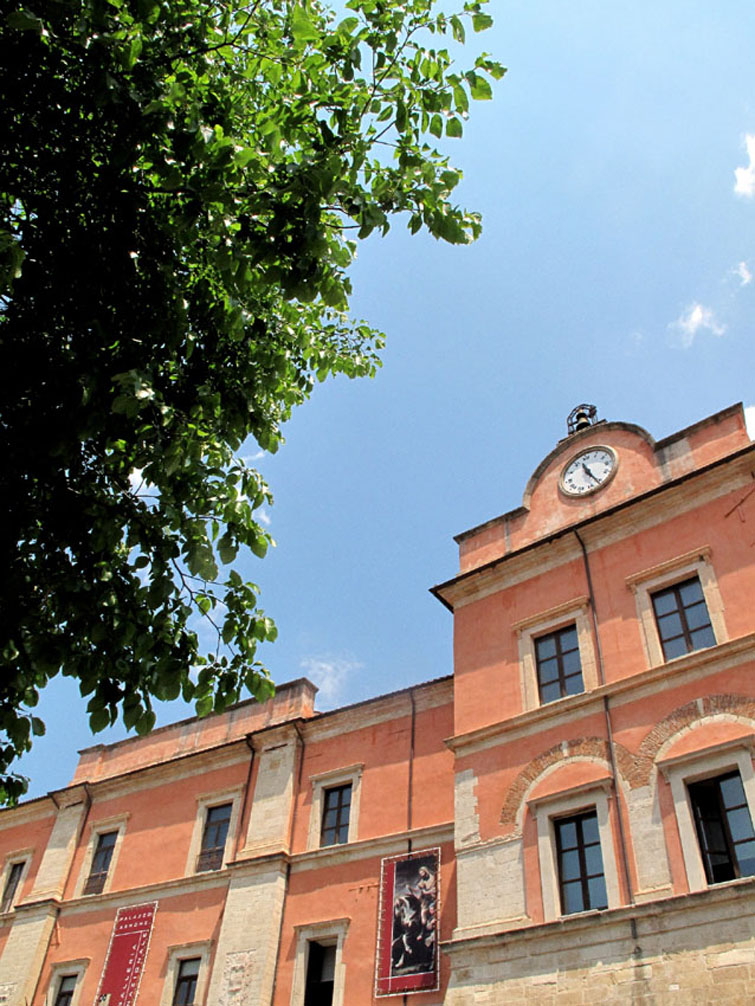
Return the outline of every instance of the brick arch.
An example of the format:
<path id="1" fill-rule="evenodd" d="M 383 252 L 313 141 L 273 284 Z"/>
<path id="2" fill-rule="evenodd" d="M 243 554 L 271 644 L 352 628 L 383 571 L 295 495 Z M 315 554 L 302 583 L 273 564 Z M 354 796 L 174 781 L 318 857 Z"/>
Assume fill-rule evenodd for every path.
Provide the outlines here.
<path id="1" fill-rule="evenodd" d="M 677 708 L 657 724 L 644 738 L 638 750 L 638 758 L 647 772 L 643 784 L 649 783 L 652 768 L 659 751 L 674 735 L 680 733 L 684 728 L 715 715 L 726 714 L 752 720 L 755 725 L 755 699 L 747 696 L 732 694 L 720 694 L 702 697 Z"/>
<path id="2" fill-rule="evenodd" d="M 610 753 L 608 744 L 605 739 L 597 737 L 586 737 L 562 742 L 544 751 L 534 759 L 519 773 L 509 789 L 502 808 L 500 823 L 506 825 L 515 824 L 518 812 L 526 793 L 534 782 L 550 767 L 564 761 L 580 758 L 591 759 L 599 759 L 610 764 Z M 636 759 L 623 745 L 615 745 L 617 768 L 622 777 L 632 784 L 631 780 L 637 776 Z"/>

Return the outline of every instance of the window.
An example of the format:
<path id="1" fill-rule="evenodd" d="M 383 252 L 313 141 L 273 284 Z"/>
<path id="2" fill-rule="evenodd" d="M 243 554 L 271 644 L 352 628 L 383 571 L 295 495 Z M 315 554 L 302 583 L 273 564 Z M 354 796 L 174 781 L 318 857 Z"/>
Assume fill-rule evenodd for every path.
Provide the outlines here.
<path id="1" fill-rule="evenodd" d="M 90 872 L 84 887 L 83 894 L 88 895 L 102 893 L 109 870 L 119 831 L 112 831 L 98 834 L 96 849 L 92 862 Z"/>
<path id="2" fill-rule="evenodd" d="M 710 884 L 755 874 L 755 836 L 751 827 L 755 808 L 755 774 L 752 757 L 755 739 L 748 736 L 660 760 L 658 766 L 670 785 L 688 884 L 691 891 L 703 890 Z"/>
<path id="3" fill-rule="evenodd" d="M 312 800 L 307 843 L 308 850 L 335 850 L 342 845 L 357 841 L 359 810 L 363 764 L 356 764 L 326 772 L 310 777 L 312 788 Z"/>
<path id="4" fill-rule="evenodd" d="M 699 578 L 695 576 L 680 583 L 675 584 L 651 595 L 659 635 L 665 659 L 670 660 L 695 650 L 715 645 L 716 641 Z"/>
<path id="5" fill-rule="evenodd" d="M 320 847 L 346 843 L 348 839 L 352 789 L 352 785 L 349 783 L 344 785 L 324 790 L 324 795 Z"/>
<path id="6" fill-rule="evenodd" d="M 209 974 L 209 964 L 212 945 L 211 941 L 194 941 L 189 943 L 168 947 L 167 958 L 164 972 L 165 976 L 159 1001 L 159 1006 L 194 1006 L 205 1002 L 207 981 Z"/>
<path id="7" fill-rule="evenodd" d="M 598 686 L 597 668 L 588 597 L 582 596 L 512 624 L 518 639 L 523 711 L 534 709 L 560 698 L 588 691 Z"/>
<path id="8" fill-rule="evenodd" d="M 580 693 L 584 691 L 577 630 L 573 624 L 566 627 L 534 639 L 539 693 L 541 703 L 544 704 L 566 696 Z"/>
<path id="9" fill-rule="evenodd" d="M 334 986 L 336 959 L 336 944 L 324 945 L 316 941 L 310 941 L 308 947 L 308 957 L 304 1006 L 332 1006 Z"/>
<path id="10" fill-rule="evenodd" d="M 61 977 L 58 986 L 54 1006 L 71 1006 L 76 985 L 77 975 L 66 975 Z"/>
<path id="11" fill-rule="evenodd" d="M 711 560 L 710 546 L 703 546 L 694 551 L 663 562 L 651 568 L 632 574 L 626 578 L 627 586 L 634 592 L 637 611 L 648 667 L 656 667 L 665 662 L 727 641 L 728 637 L 724 616 L 724 608 Z"/>
<path id="12" fill-rule="evenodd" d="M 174 995 L 172 1000 L 173 1006 L 194 1006 L 201 959 L 198 957 L 179 961 Z"/>
<path id="13" fill-rule="evenodd" d="M 23 861 L 12 863 L 8 872 L 3 891 L 2 901 L 0 904 L 0 913 L 8 912 L 13 906 L 26 863 Z"/>
<path id="14" fill-rule="evenodd" d="M 232 812 L 232 804 L 228 803 L 212 807 L 208 807 L 206 815 L 201 847 L 196 866 L 197 872 L 217 870 L 222 867 L 226 843 Z"/>
<path id="15" fill-rule="evenodd" d="M 528 809 L 536 818 L 539 862 L 544 919 L 550 921 L 565 915 L 592 909 L 615 908 L 620 904 L 620 892 L 608 797 L 613 793 L 611 781 L 608 777 L 527 801 Z"/>
<path id="16" fill-rule="evenodd" d="M 575 816 L 554 821 L 557 846 L 559 883 L 562 914 L 569 914 L 595 909 L 607 909 L 607 897 L 597 817 L 595 809 Z"/>
<path id="17" fill-rule="evenodd" d="M 348 917 L 294 927 L 296 934 L 296 946 L 290 1006 L 344 1006 L 345 966 L 343 962 L 343 950 L 350 923 Z"/>
<path id="18" fill-rule="evenodd" d="M 724 775 L 692 783 L 688 787 L 706 878 L 710 885 L 742 877 L 755 875 L 755 834 L 741 778 L 737 770 Z"/>

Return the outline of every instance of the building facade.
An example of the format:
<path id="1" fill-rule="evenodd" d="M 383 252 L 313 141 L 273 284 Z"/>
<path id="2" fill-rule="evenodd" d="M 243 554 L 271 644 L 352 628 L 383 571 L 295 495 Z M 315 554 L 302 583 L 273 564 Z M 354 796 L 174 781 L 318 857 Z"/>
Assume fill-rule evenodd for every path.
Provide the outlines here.
<path id="1" fill-rule="evenodd" d="M 217 717 L 174 724 L 145 737 L 86 749 L 70 786 L 0 814 L 0 1002 L 12 1006 L 191 1006 L 360 1006 L 377 1002 L 426 1004 L 745 1003 L 755 1001 L 755 784 L 752 755 L 755 732 L 755 453 L 737 405 L 659 442 L 631 423 L 597 422 L 590 406 L 574 410 L 567 435 L 533 472 L 520 507 L 459 536 L 460 573 L 432 590 L 454 617 L 454 675 L 328 713 L 315 712 L 313 685 L 302 679 L 282 686 L 268 704 L 244 703 Z"/>

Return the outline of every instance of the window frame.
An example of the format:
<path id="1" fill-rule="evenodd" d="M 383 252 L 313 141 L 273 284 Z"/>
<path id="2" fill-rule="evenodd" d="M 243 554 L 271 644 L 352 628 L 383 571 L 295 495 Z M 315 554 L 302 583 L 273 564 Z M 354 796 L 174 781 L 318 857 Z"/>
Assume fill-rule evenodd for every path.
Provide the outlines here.
<path id="1" fill-rule="evenodd" d="M 89 874 L 86 879 L 82 892 L 84 896 L 103 893 L 104 887 L 111 870 L 113 858 L 119 835 L 117 828 L 99 832 L 93 852 Z M 112 835 L 112 842 L 109 846 L 109 851 L 106 868 L 95 871 L 98 859 L 103 848 L 103 841 Z M 101 886 L 95 890 L 90 890 L 90 886 L 99 881 L 101 877 Z M 108 849 L 104 849 L 103 860 Z"/>
<path id="2" fill-rule="evenodd" d="M 213 944 L 211 940 L 205 940 L 170 946 L 167 949 L 167 959 L 162 993 L 158 1006 L 173 1006 L 181 962 L 190 960 L 199 959 L 200 963 L 194 997 L 196 1006 L 201 1006 L 205 999 L 209 976 L 209 962 Z"/>
<path id="3" fill-rule="evenodd" d="M 111 889 L 118 861 L 123 843 L 123 839 L 130 814 L 129 813 L 110 818 L 98 820 L 92 823 L 86 851 L 78 877 L 74 897 L 96 897 L 106 895 Z M 104 879 L 102 890 L 96 893 L 86 894 L 86 887 L 90 877 L 100 836 L 117 831 L 117 835 L 110 860 L 107 873 Z"/>
<path id="4" fill-rule="evenodd" d="M 579 914 L 586 911 L 607 909 L 607 892 L 605 905 L 597 905 L 589 904 L 585 907 L 569 912 L 566 907 L 566 884 L 572 882 L 563 876 L 562 857 L 566 852 L 576 851 L 579 862 L 579 874 L 574 880 L 578 879 L 583 903 L 591 900 L 589 880 L 600 876 L 605 891 L 605 873 L 602 860 L 602 850 L 596 808 L 589 808 L 570 815 L 552 818 L 556 843 L 556 852 L 559 886 L 559 896 L 562 915 Z M 601 873 L 589 874 L 586 857 L 586 850 L 597 844 L 601 855 Z M 568 824 L 574 824 L 578 842 L 574 849 L 563 849 L 561 829 Z M 598 834 L 598 842 L 586 843 L 584 833 L 584 822 L 588 819 L 594 819 Z"/>
<path id="5" fill-rule="evenodd" d="M 323 788 L 322 795 L 323 804 L 321 818 L 320 841 L 320 848 L 324 848 L 337 845 L 347 844 L 349 839 L 349 830 L 352 807 L 353 785 L 350 781 L 334 786 L 327 786 Z M 335 824 L 331 827 L 326 824 L 327 816 L 330 810 L 335 810 L 336 814 Z M 330 798 L 334 794 L 339 794 L 335 807 L 329 806 Z M 333 831 L 333 840 L 325 842 L 325 833 Z M 348 804 L 343 800 L 342 796 L 348 789 L 349 795 Z M 344 828 L 346 837 L 342 839 L 338 838 Z M 343 820 L 348 814 L 348 820 Z"/>
<path id="6" fill-rule="evenodd" d="M 565 698 L 573 699 L 598 687 L 597 663 L 587 596 L 580 596 L 562 604 L 513 623 L 512 627 L 517 634 L 521 685 L 522 702 L 524 711 L 551 706 Z M 573 624 L 576 628 L 583 684 L 583 692 L 545 702 L 541 702 L 540 695 L 535 640 L 568 627 Z"/>
<path id="7" fill-rule="evenodd" d="M 193 876 L 205 873 L 214 873 L 225 868 L 235 848 L 237 839 L 243 786 L 239 785 L 227 789 L 199 795 L 196 799 L 197 806 L 192 835 L 188 851 L 185 872 L 185 876 Z M 214 870 L 198 870 L 197 866 L 202 848 L 202 842 L 206 825 L 207 814 L 211 808 L 231 803 L 231 814 L 220 866 Z"/>
<path id="8" fill-rule="evenodd" d="M 4 898 L 5 890 L 10 878 L 11 872 L 16 865 L 24 864 L 14 892 L 10 900 L 8 907 L 3 914 L 10 913 L 20 901 L 29 870 L 33 853 L 33 849 L 25 849 L 12 852 L 6 855 L 0 879 L 0 906 Z"/>
<path id="9" fill-rule="evenodd" d="M 312 800 L 307 845 L 307 851 L 340 849 L 358 839 L 358 824 L 363 768 L 363 762 L 311 776 L 310 781 L 312 788 Z M 321 846 L 321 839 L 326 791 L 350 784 L 352 785 L 347 842 Z"/>
<path id="10" fill-rule="evenodd" d="M 568 623 L 564 626 L 533 638 L 539 699 L 541 705 L 546 705 L 563 698 L 578 694 L 583 694 L 585 690 L 581 662 L 581 654 L 579 648 L 579 636 L 576 623 Z M 579 675 L 581 686 L 579 691 L 571 693 L 565 690 L 567 679 L 576 678 L 576 673 L 566 674 L 564 659 L 568 654 L 577 652 L 579 659 Z M 546 661 L 555 660 L 557 671 L 557 676 L 552 682 L 543 682 L 541 672 L 542 668 Z M 538 652 L 539 644 L 543 641 L 553 639 L 555 652 L 552 657 L 541 657 Z M 576 641 L 576 647 L 566 650 L 562 648 L 562 640 L 565 634 L 573 631 Z M 558 683 L 560 694 L 554 698 L 544 699 L 543 694 L 544 687 Z"/>
<path id="11" fill-rule="evenodd" d="M 336 953 L 332 1006 L 344 1006 L 344 996 L 346 968 L 343 959 L 343 949 L 350 925 L 351 919 L 347 917 L 298 926 L 294 926 L 296 942 L 290 1006 L 305 1006 L 306 986 L 310 944 L 317 943 L 324 946 L 335 945 Z"/>
<path id="12" fill-rule="evenodd" d="M 211 803 L 205 808 L 204 821 L 197 860 L 195 866 L 195 872 L 213 872 L 222 868 L 227 846 L 233 812 L 233 801 L 225 801 L 219 804 Z M 220 824 L 226 824 L 222 844 L 205 845 L 211 828 L 217 829 Z M 211 822 L 212 812 L 227 808 L 227 815 L 218 822 Z M 205 856 L 206 864 L 202 863 Z M 217 865 L 214 864 L 217 858 Z"/>
<path id="13" fill-rule="evenodd" d="M 597 816 L 608 910 L 620 906 L 620 890 L 609 804 L 609 797 L 614 794 L 610 778 L 584 784 L 568 790 L 527 801 L 528 808 L 535 818 L 537 829 L 537 839 L 543 909 L 545 922 L 574 917 L 585 913 L 563 913 L 561 904 L 557 843 L 555 824 L 557 820 L 594 810 Z M 586 909 L 585 912 L 597 911 L 601 909 Z"/>
<path id="14" fill-rule="evenodd" d="M 707 545 L 628 576 L 625 581 L 628 587 L 634 594 L 643 645 L 648 667 L 660 666 L 672 662 L 665 658 L 656 619 L 652 595 L 697 576 L 701 586 L 716 646 L 729 639 L 724 618 L 724 608 L 717 581 L 711 561 L 711 547 Z M 680 660 L 710 648 L 705 647 L 671 659 Z"/>
<path id="15" fill-rule="evenodd" d="M 69 1006 L 79 1006 L 82 994 L 84 977 L 90 961 L 89 957 L 74 960 L 54 963 L 51 967 L 49 980 L 44 1000 L 45 1006 L 55 1006 L 61 981 L 66 977 L 75 977 L 76 982 Z"/>
<path id="16" fill-rule="evenodd" d="M 753 768 L 753 752 L 755 748 L 755 737 L 742 737 L 697 751 L 658 761 L 658 767 L 670 786 L 683 860 L 690 892 L 705 890 L 738 880 L 725 881 L 708 884 L 694 816 L 694 811 L 687 784 L 718 777 L 734 770 L 739 771 L 751 819 L 755 825 L 755 772 Z"/>

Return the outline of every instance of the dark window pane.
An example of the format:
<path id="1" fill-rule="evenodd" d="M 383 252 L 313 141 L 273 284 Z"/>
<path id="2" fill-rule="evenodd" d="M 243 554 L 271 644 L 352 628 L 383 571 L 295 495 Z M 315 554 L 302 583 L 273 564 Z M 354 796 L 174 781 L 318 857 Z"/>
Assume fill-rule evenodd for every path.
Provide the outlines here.
<path id="1" fill-rule="evenodd" d="M 542 684 L 548 684 L 559 679 L 559 662 L 554 658 L 540 662 L 539 669 L 540 680 Z"/>
<path id="2" fill-rule="evenodd" d="M 541 703 L 546 703 L 568 695 L 580 693 L 584 688 L 576 627 L 572 625 L 535 639 L 535 647 L 538 683 Z"/>
<path id="3" fill-rule="evenodd" d="M 197 872 L 204 872 L 222 869 L 223 860 L 232 810 L 232 803 L 207 808 L 200 852 L 197 861 L 196 868 Z"/>
<path id="4" fill-rule="evenodd" d="M 0 912 L 8 912 L 12 906 L 25 864 L 23 861 L 12 865 L 5 886 L 3 893 L 2 904 L 0 904 Z"/>
<path id="5" fill-rule="evenodd" d="M 723 801 L 724 807 L 729 808 L 746 805 L 746 799 L 741 779 L 739 773 L 734 774 L 720 779 L 719 784 L 719 788 Z"/>
<path id="6" fill-rule="evenodd" d="M 665 659 L 669 660 L 698 649 L 715 645 L 715 639 L 699 578 L 695 577 L 653 594 L 652 598 L 658 631 L 663 647 Z"/>
<path id="7" fill-rule="evenodd" d="M 562 651 L 573 650 L 578 649 L 578 640 L 576 627 L 572 626 L 563 630 L 558 634 L 559 636 L 560 647 Z"/>
<path id="8" fill-rule="evenodd" d="M 574 883 L 564 884 L 562 888 L 563 894 L 563 913 L 568 914 L 583 911 L 585 907 L 581 882 L 579 881 Z"/>
<path id="9" fill-rule="evenodd" d="M 708 883 L 718 883 L 744 876 L 752 876 L 755 839 L 750 812 L 738 772 L 731 772 L 718 777 L 689 784 L 688 789 L 693 810 L 702 857 Z"/>
<path id="10" fill-rule="evenodd" d="M 581 673 L 565 678 L 565 693 L 568 695 L 581 694 L 584 690 L 583 680 Z"/>
<path id="11" fill-rule="evenodd" d="M 670 639 L 678 636 L 683 635 L 683 625 L 680 613 L 675 612 L 658 618 L 658 623 L 659 629 L 662 639 Z"/>
<path id="12" fill-rule="evenodd" d="M 589 907 L 592 909 L 603 909 L 607 908 L 607 897 L 605 883 L 602 873 L 600 876 L 588 879 L 589 897 Z"/>
<path id="13" fill-rule="evenodd" d="M 196 989 L 201 960 L 199 957 L 180 961 L 173 1001 L 173 1006 L 194 1006 Z"/>
<path id="14" fill-rule="evenodd" d="M 715 636 L 711 627 L 707 626 L 704 628 L 691 632 L 691 649 L 694 650 L 710 647 L 716 644 Z"/>
<path id="15" fill-rule="evenodd" d="M 538 660 L 543 660 L 555 656 L 556 650 L 556 644 L 555 633 L 536 639 L 536 650 Z"/>
<path id="16" fill-rule="evenodd" d="M 561 848 L 565 850 L 572 849 L 577 847 L 577 833 L 576 824 L 572 821 L 559 821 L 559 831 L 561 844 Z"/>
<path id="17" fill-rule="evenodd" d="M 321 830 L 321 846 L 325 846 L 344 843 L 348 841 L 348 829 L 350 817 L 350 808 L 352 792 L 351 783 L 325 790 L 323 797 L 323 812 Z"/>
<path id="18" fill-rule="evenodd" d="M 581 876 L 579 851 L 575 849 L 562 854 L 561 865 L 562 875 L 564 882 L 573 880 Z"/>
<path id="19" fill-rule="evenodd" d="M 593 876 L 602 875 L 603 869 L 601 849 L 599 844 L 587 846 L 584 851 L 585 867 L 587 877 Z"/>
<path id="20" fill-rule="evenodd" d="M 585 844 L 599 843 L 599 830 L 596 812 L 593 812 L 582 817 L 582 828 L 583 840 Z"/>
<path id="21" fill-rule="evenodd" d="M 663 647 L 665 658 L 668 660 L 684 655 L 689 651 L 683 637 L 678 637 L 674 640 L 663 642 Z"/>
<path id="22" fill-rule="evenodd" d="M 695 578 L 679 585 L 679 594 L 681 598 L 683 606 L 688 607 L 696 603 L 704 600 L 702 589 L 698 579 Z"/>

